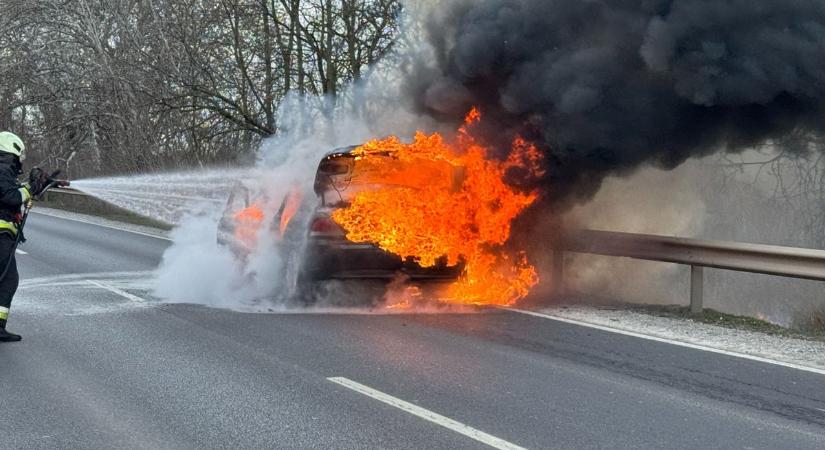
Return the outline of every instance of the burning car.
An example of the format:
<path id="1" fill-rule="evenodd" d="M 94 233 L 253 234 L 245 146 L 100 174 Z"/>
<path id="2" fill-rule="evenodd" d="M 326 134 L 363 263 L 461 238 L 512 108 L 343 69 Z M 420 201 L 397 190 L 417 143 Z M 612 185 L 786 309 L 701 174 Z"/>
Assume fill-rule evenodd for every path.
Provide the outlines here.
<path id="1" fill-rule="evenodd" d="M 418 131 L 410 143 L 395 136 L 369 141 L 362 145 L 338 149 L 324 156 L 316 169 L 313 201 L 290 200 L 291 194 L 279 200 L 278 212 L 270 219 L 255 207 L 262 202 L 245 200 L 245 208 L 230 214 L 231 231 L 236 247 L 243 248 L 252 236 L 259 239 L 265 225 L 274 231 L 280 223 L 280 237 L 294 229 L 300 234 L 298 250 L 291 239 L 279 239 L 289 254 L 288 269 L 298 266 L 293 284 L 286 285 L 287 290 L 312 299 L 317 288 L 326 285 L 320 280 L 355 279 L 365 286 L 364 280 L 401 279 L 450 282 L 438 296 L 440 302 L 479 305 L 511 305 L 528 294 L 539 281 L 536 269 L 529 261 L 525 250 L 508 246 L 513 220 L 538 199 L 538 191 L 508 184 L 508 174 L 518 172 L 523 180 L 538 179 L 543 175 L 542 156 L 534 144 L 516 135 L 505 158 L 490 157 L 490 149 L 472 135 L 473 127 L 482 119 L 477 109 L 468 112 L 464 125 L 448 140 L 438 133 L 428 135 Z M 285 216 L 288 224 L 293 211 L 307 211 L 306 220 L 291 221 L 302 225 L 283 228 Z"/>
<path id="2" fill-rule="evenodd" d="M 463 263 L 448 265 L 445 258 L 425 268 L 410 258 L 403 258 L 383 250 L 373 243 L 354 242 L 347 238 L 345 230 L 333 220 L 333 213 L 347 207 L 359 192 L 391 188 L 417 189 L 430 181 L 410 175 L 419 171 L 394 157 L 393 152 L 389 151 L 363 158 L 353 153 L 357 146 L 335 149 L 323 157 L 317 168 L 313 187 L 315 196 L 303 196 L 301 190 L 296 188 L 284 195 L 265 189 L 255 183 L 239 182 L 232 189 L 218 227 L 217 242 L 231 251 L 240 262 L 245 263 L 260 245 L 274 243 L 279 258 L 286 263 L 283 270 L 283 294 L 290 298 L 296 293 L 300 299 L 311 299 L 325 280 L 356 280 L 360 283 L 381 280 L 382 287 L 388 280 L 399 277 L 420 281 L 452 281 L 461 274 Z M 451 179 L 450 183 L 459 183 L 464 172 L 447 164 L 439 166 L 439 173 Z M 375 161 L 380 161 L 383 165 L 378 168 Z"/>
<path id="3" fill-rule="evenodd" d="M 395 136 L 372 140 L 334 159 L 352 162 L 333 170 L 348 174 L 348 164 L 353 164 L 352 176 L 343 176 L 344 187 L 356 193 L 350 198 L 340 195 L 347 206 L 333 210 L 331 214 L 333 221 L 344 229 L 346 240 L 360 244 L 371 244 L 429 273 L 460 272 L 455 280 L 438 293 L 437 300 L 444 303 L 482 305 L 511 305 L 527 295 L 539 281 L 538 273 L 529 260 L 526 249 L 520 249 L 517 244 L 508 245 L 514 219 L 538 199 L 539 193 L 528 185 L 544 175 L 542 155 L 534 144 L 514 134 L 509 150 L 492 148 L 474 135 L 481 120 L 481 112 L 473 107 L 466 116 L 464 124 L 450 134 L 416 132 L 410 142 Z M 339 194 L 340 188 L 333 183 L 333 196 Z"/>
<path id="4" fill-rule="evenodd" d="M 338 149 L 328 154 L 320 162 L 315 176 L 314 191 L 317 197 L 317 205 L 310 219 L 302 275 L 305 280 L 342 279 L 391 279 L 400 274 L 414 280 L 452 280 L 458 277 L 462 270 L 462 264 L 448 265 L 445 257 L 430 267 L 423 267 L 411 258 L 403 258 L 383 250 L 373 243 L 353 241 L 347 238 L 347 232 L 332 218 L 335 212 L 347 207 L 358 193 L 389 188 L 419 189 L 430 181 L 414 174 L 433 172 L 421 171 L 405 162 L 398 160 L 391 150 L 370 155 L 369 159 L 355 153 L 357 146 Z M 460 184 L 463 174 L 462 169 L 441 163 L 438 173 L 450 179 L 452 184 Z"/>

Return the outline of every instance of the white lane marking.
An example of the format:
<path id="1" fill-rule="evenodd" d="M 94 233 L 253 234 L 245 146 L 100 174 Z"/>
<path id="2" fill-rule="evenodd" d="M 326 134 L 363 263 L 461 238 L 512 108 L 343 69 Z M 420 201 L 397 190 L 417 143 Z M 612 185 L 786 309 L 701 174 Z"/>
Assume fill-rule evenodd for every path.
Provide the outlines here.
<path id="1" fill-rule="evenodd" d="M 451 419 L 369 387 L 343 377 L 329 377 L 328 380 L 330 381 L 404 411 L 473 439 L 494 448 L 512 450 L 524 450 L 524 448 L 511 443 Z"/>
<path id="2" fill-rule="evenodd" d="M 20 288 L 38 286 L 45 284 L 53 284 L 62 282 L 75 281 L 79 280 L 84 282 L 88 279 L 103 279 L 107 280 L 118 279 L 138 279 L 150 277 L 156 272 L 152 271 L 121 271 L 119 272 L 93 272 L 57 275 L 27 279 L 20 282 Z"/>
<path id="3" fill-rule="evenodd" d="M 18 287 L 19 291 L 30 289 L 45 288 L 66 287 L 79 286 L 87 286 L 90 284 L 85 280 L 81 280 L 79 281 L 72 281 L 49 283 L 44 283 L 28 285 L 22 285 Z"/>
<path id="4" fill-rule="evenodd" d="M 117 288 L 109 285 L 103 282 L 95 280 L 86 280 L 86 282 L 93 285 L 116 294 L 121 296 L 131 301 L 138 303 L 146 303 L 147 301 L 142 298 Z"/>
<path id="5" fill-rule="evenodd" d="M 581 326 L 639 338 L 693 349 L 731 356 L 784 367 L 825 375 L 825 370 L 823 369 L 796 364 L 743 353 L 735 352 L 682 341 L 650 335 L 594 324 L 577 320 L 564 318 L 547 314 L 513 308 L 502 308 L 506 310 L 527 315 Z"/>
<path id="6" fill-rule="evenodd" d="M 18 249 L 16 249 L 15 253 L 22 255 L 28 255 L 28 253 L 22 250 Z"/>
<path id="7" fill-rule="evenodd" d="M 72 218 L 59 215 L 51 214 L 40 211 L 31 211 L 34 213 L 56 218 L 78 222 L 101 227 L 140 235 L 168 241 L 173 241 L 169 238 L 164 236 L 119 227 L 76 218 Z"/>

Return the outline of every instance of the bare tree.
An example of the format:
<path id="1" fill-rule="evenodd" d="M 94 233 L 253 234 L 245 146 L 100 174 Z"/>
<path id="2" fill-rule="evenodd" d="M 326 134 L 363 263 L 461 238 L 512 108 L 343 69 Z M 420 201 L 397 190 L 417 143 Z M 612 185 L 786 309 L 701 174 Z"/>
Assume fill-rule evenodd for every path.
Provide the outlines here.
<path id="1" fill-rule="evenodd" d="M 0 0 L 1 16 L 0 52 L 5 60 L 0 69 L 0 126 L 20 133 L 30 144 L 33 161 L 69 166 L 75 175 L 141 171 L 235 161 L 252 153 L 262 138 L 278 133 L 278 106 L 289 92 L 324 98 L 328 108 L 335 108 L 342 85 L 361 79 L 367 68 L 389 52 L 398 36 L 399 0 L 37 0 Z"/>

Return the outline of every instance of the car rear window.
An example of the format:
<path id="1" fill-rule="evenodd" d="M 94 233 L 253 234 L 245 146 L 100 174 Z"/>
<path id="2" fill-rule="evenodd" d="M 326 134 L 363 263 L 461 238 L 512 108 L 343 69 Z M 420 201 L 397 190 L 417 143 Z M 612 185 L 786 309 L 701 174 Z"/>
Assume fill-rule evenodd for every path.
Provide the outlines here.
<path id="1" fill-rule="evenodd" d="M 350 166 L 347 161 L 343 160 L 343 158 L 337 158 L 339 159 L 323 161 L 319 166 L 318 173 L 325 175 L 342 175 L 348 173 L 350 169 Z"/>

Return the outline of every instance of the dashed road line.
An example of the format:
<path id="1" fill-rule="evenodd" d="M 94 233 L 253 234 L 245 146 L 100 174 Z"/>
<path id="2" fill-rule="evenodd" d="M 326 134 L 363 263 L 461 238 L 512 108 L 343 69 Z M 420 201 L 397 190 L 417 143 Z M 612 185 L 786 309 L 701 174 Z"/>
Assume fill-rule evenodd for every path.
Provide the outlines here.
<path id="1" fill-rule="evenodd" d="M 433 423 L 473 439 L 496 449 L 517 450 L 524 450 L 524 448 L 466 425 L 444 416 L 384 393 L 343 377 L 329 377 L 327 380 L 374 399 Z"/>
<path id="2" fill-rule="evenodd" d="M 93 285 L 116 294 L 129 300 L 138 303 L 147 303 L 147 300 L 112 286 L 100 281 L 96 280 L 86 280 L 86 282 Z"/>
<path id="3" fill-rule="evenodd" d="M 764 357 L 720 349 L 702 345 L 656 336 L 643 334 L 626 330 L 604 326 L 581 321 L 532 311 L 513 308 L 503 308 L 504 310 L 565 323 L 571 324 L 634 337 L 688 348 L 735 357 L 794 369 L 818 374 L 825 375 L 825 370 L 817 368 L 771 359 Z"/>
<path id="4" fill-rule="evenodd" d="M 15 250 L 16 254 L 24 255 L 28 255 L 28 252 L 22 251 L 24 250 L 17 249 Z"/>
<path id="5" fill-rule="evenodd" d="M 114 272 L 99 272 L 77 273 L 65 274 L 25 279 L 20 282 L 19 288 L 27 288 L 49 286 L 56 286 L 68 283 L 79 282 L 87 284 L 86 280 L 91 279 L 113 281 L 116 279 L 136 279 L 147 278 L 153 275 L 155 271 L 116 271 Z"/>

